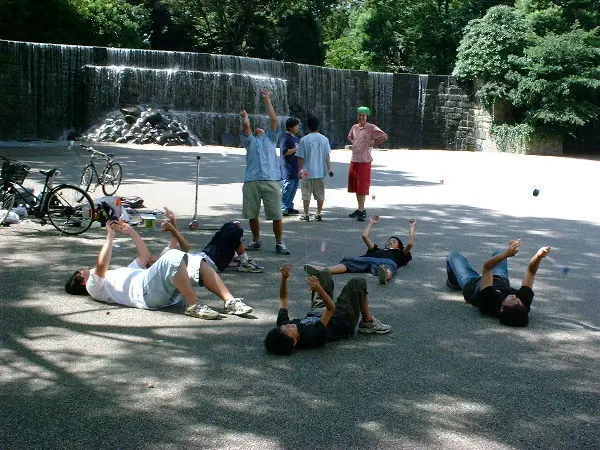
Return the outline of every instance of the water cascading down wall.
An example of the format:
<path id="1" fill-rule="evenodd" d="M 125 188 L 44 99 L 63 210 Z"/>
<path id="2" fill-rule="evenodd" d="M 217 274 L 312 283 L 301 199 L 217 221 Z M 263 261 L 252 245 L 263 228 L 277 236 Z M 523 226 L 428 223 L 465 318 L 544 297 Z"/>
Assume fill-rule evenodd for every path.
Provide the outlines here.
<path id="1" fill-rule="evenodd" d="M 68 130 L 85 131 L 111 112 L 122 106 L 139 105 L 166 109 L 183 123 L 206 144 L 238 144 L 240 129 L 239 111 L 243 108 L 247 110 L 254 125 L 266 125 L 265 107 L 258 93 L 260 87 L 270 88 L 274 105 L 282 124 L 289 115 L 305 120 L 308 114 L 316 115 L 321 120 L 321 130 L 330 140 L 333 148 L 345 146 L 347 132 L 356 119 L 356 106 L 367 105 L 373 110 L 370 120 L 384 129 L 390 137 L 387 147 L 416 148 L 454 148 L 467 131 L 463 125 L 469 121 L 469 106 L 465 94 L 448 109 L 447 101 L 457 89 L 450 77 L 380 73 L 331 69 L 313 66 L 250 58 L 207 54 L 44 44 L 0 40 L 0 140 L 59 139 Z"/>

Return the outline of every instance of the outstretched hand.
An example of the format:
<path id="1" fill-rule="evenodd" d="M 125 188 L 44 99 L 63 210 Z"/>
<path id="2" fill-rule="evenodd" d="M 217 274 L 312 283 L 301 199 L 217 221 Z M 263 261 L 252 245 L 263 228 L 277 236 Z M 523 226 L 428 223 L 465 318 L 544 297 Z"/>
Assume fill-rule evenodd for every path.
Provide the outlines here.
<path id="1" fill-rule="evenodd" d="M 520 245 L 521 245 L 520 240 L 511 240 L 506 250 L 508 258 L 514 256 L 518 253 Z"/>
<path id="2" fill-rule="evenodd" d="M 377 224 L 379 221 L 379 216 L 377 215 L 373 215 L 375 216 L 370 216 L 369 219 L 370 223 L 375 224 Z"/>
<path id="3" fill-rule="evenodd" d="M 248 118 L 248 114 L 243 108 L 240 113 L 240 117 L 244 120 Z"/>
<path id="4" fill-rule="evenodd" d="M 265 88 L 261 88 L 259 92 L 263 99 L 267 99 L 270 98 L 271 92 Z"/>
<path id="5" fill-rule="evenodd" d="M 551 247 L 549 246 L 545 246 L 547 247 L 542 247 L 537 251 L 536 255 L 537 257 L 542 258 L 546 257 L 550 252 L 551 251 Z"/>
<path id="6" fill-rule="evenodd" d="M 174 225 L 175 225 L 175 222 L 176 218 L 174 212 L 167 207 L 165 205 L 164 210 L 164 214 L 170 222 Z"/>
<path id="7" fill-rule="evenodd" d="M 282 278 L 286 279 L 290 276 L 293 265 L 289 264 L 286 264 L 286 265 L 279 267 L 280 273 L 281 271 Z"/>
<path id="8" fill-rule="evenodd" d="M 172 232 L 175 228 L 173 224 L 170 220 L 166 220 L 168 221 L 164 221 L 161 225 L 161 231 L 166 232 Z"/>

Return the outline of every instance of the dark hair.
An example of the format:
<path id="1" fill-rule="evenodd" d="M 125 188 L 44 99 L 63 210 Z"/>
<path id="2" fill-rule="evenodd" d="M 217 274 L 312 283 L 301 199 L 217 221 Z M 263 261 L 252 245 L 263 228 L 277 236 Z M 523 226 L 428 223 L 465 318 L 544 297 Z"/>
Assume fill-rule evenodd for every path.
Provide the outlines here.
<path id="1" fill-rule="evenodd" d="M 311 115 L 307 118 L 306 122 L 307 128 L 308 126 L 309 131 L 313 132 L 318 131 L 319 127 L 319 119 L 315 116 Z"/>
<path id="2" fill-rule="evenodd" d="M 502 307 L 500 313 L 500 323 L 506 325 L 510 326 L 519 327 L 527 326 L 529 321 L 527 308 L 522 304 L 516 305 L 510 305 Z"/>
<path id="3" fill-rule="evenodd" d="M 66 283 L 65 285 L 65 289 L 68 294 L 75 295 L 89 295 L 86 288 L 85 284 L 82 283 L 84 279 L 79 270 L 76 270 L 72 275 Z"/>
<path id="4" fill-rule="evenodd" d="M 388 239 L 396 239 L 399 243 L 399 248 L 404 248 L 404 246 L 401 239 L 398 237 L 394 235 L 393 235 Z"/>
<path id="5" fill-rule="evenodd" d="M 279 355 L 284 355 L 288 356 L 291 355 L 294 348 L 294 342 L 292 338 L 283 333 L 279 326 L 269 331 L 264 341 L 267 351 Z"/>
<path id="6" fill-rule="evenodd" d="M 288 130 L 297 125 L 300 123 L 298 119 L 294 117 L 291 117 L 287 119 L 285 125 L 286 125 L 286 129 Z"/>

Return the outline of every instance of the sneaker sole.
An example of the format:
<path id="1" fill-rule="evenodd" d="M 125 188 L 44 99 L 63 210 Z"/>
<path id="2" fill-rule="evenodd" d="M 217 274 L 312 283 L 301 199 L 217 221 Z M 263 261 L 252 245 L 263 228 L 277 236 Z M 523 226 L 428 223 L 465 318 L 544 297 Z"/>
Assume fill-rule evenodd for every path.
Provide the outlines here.
<path id="1" fill-rule="evenodd" d="M 247 269 L 239 268 L 239 265 L 238 268 L 238 272 L 247 273 L 262 273 L 263 271 L 263 269 Z"/>
<path id="2" fill-rule="evenodd" d="M 456 285 L 453 285 L 447 278 L 446 280 L 446 286 L 452 290 L 458 291 L 462 289 L 458 286 Z"/>
<path id="3" fill-rule="evenodd" d="M 219 318 L 219 313 L 211 314 L 191 314 L 187 312 L 185 314 L 190 317 L 202 319 L 207 320 L 215 320 Z"/>
<path id="4" fill-rule="evenodd" d="M 305 265 L 304 266 L 304 271 L 310 276 L 316 276 L 319 274 L 320 270 L 314 266 L 307 264 Z"/>
<path id="5" fill-rule="evenodd" d="M 249 309 L 243 312 L 237 311 L 226 311 L 225 313 L 229 315 L 235 315 L 240 316 L 248 314 L 254 309 L 250 308 Z"/>
<path id="6" fill-rule="evenodd" d="M 358 332 L 364 334 L 386 334 L 390 332 L 391 330 L 392 329 L 382 330 L 378 330 L 367 328 L 359 328 Z"/>
<path id="7" fill-rule="evenodd" d="M 378 267 L 377 271 L 379 282 L 379 284 L 384 285 L 388 284 L 387 283 L 387 275 L 386 271 L 384 267 L 380 266 L 381 267 Z"/>

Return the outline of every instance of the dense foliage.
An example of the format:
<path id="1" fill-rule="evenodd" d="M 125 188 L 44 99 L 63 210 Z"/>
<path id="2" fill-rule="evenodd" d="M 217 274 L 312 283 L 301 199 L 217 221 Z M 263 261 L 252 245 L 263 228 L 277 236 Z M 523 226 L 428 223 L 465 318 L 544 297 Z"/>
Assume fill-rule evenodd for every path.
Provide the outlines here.
<path id="1" fill-rule="evenodd" d="M 489 9 L 483 18 L 471 21 L 467 27 L 459 49 L 454 75 L 460 79 L 473 84 L 480 99 L 491 108 L 502 102 L 509 105 L 511 113 L 501 121 L 505 126 L 496 128 L 505 138 L 512 124 L 516 134 L 523 135 L 525 129 L 532 133 L 563 135 L 579 133 L 584 127 L 597 125 L 600 121 L 600 58 L 599 19 L 586 9 L 589 4 L 599 2 L 556 2 L 535 0 L 517 2 L 517 7 L 500 6 Z M 567 3 L 571 3 L 572 8 L 567 11 Z"/>

